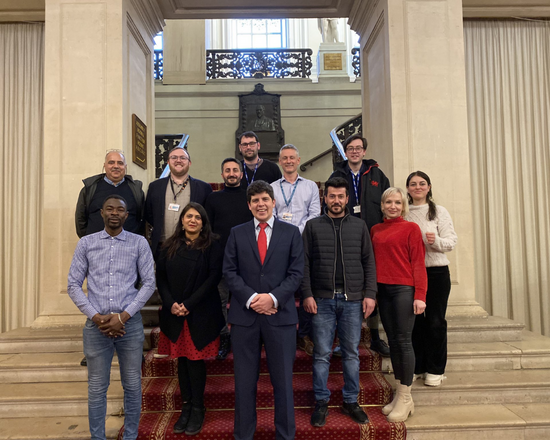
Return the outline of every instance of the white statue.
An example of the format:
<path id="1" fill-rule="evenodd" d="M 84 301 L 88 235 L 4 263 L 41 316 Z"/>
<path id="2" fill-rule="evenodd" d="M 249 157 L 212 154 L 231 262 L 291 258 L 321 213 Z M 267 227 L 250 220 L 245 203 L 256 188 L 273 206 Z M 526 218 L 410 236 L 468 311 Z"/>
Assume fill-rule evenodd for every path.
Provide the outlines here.
<path id="1" fill-rule="evenodd" d="M 325 43 L 339 43 L 338 22 L 338 18 L 322 18 L 324 19 L 318 18 L 318 28 L 321 33 L 322 37 L 322 41 Z"/>

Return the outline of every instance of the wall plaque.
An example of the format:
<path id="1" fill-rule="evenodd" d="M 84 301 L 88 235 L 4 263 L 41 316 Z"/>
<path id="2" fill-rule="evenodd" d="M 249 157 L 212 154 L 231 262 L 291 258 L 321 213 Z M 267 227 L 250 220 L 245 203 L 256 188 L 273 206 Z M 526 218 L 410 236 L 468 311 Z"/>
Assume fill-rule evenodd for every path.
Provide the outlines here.
<path id="1" fill-rule="evenodd" d="M 132 116 L 132 158 L 133 162 L 142 168 L 147 170 L 147 128 L 145 124 L 134 114 Z"/>
<path id="2" fill-rule="evenodd" d="M 343 70 L 342 55 L 341 53 L 325 53 L 324 56 L 324 70 Z"/>

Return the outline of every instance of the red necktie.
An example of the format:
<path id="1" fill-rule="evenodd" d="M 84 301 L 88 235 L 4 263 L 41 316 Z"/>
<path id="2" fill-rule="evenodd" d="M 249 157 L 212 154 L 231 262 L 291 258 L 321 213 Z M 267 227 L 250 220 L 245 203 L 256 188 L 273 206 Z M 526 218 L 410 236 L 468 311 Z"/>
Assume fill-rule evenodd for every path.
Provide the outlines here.
<path id="1" fill-rule="evenodd" d="M 266 234 L 265 229 L 268 225 L 267 223 L 259 223 L 260 228 L 261 228 L 258 235 L 258 239 L 257 241 L 259 254 L 261 262 L 262 266 L 263 265 L 267 251 L 267 238 Z"/>

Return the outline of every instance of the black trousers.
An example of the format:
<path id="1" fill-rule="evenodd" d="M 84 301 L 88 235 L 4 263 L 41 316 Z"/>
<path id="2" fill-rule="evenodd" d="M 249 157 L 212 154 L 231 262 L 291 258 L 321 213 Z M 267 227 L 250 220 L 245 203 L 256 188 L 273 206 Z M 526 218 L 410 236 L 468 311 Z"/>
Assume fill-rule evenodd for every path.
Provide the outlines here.
<path id="1" fill-rule="evenodd" d="M 447 359 L 447 322 L 445 318 L 449 295 L 450 295 L 451 283 L 448 266 L 427 268 L 428 284 L 425 313 L 416 317 L 413 333 L 413 345 L 416 358 L 415 374 L 428 373 L 442 375 L 445 370 Z"/>
<path id="2" fill-rule="evenodd" d="M 378 283 L 378 294 L 377 298 L 381 320 L 387 335 L 390 349 L 390 356 L 394 372 L 395 378 L 403 384 L 408 386 L 412 385 L 415 365 L 415 357 L 412 344 L 412 332 L 415 321 L 414 309 L 413 305 L 414 299 L 414 286 L 394 285 Z"/>
<path id="3" fill-rule="evenodd" d="M 200 407 L 200 408 L 204 407 L 204 394 L 206 382 L 206 365 L 204 360 L 191 360 L 185 357 L 178 357 L 178 377 L 181 395 L 182 399 L 182 403 L 191 402 L 193 406 Z"/>

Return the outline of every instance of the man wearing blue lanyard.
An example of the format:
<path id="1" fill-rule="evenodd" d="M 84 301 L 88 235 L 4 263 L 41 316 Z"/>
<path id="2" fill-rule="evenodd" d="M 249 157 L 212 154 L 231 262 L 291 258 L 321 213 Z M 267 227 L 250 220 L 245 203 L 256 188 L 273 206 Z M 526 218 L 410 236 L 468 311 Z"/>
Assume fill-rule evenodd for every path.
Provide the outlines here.
<path id="1" fill-rule="evenodd" d="M 279 152 L 279 163 L 283 171 L 283 177 L 272 183 L 275 199 L 275 206 L 273 213 L 277 219 L 297 226 L 302 234 L 308 220 L 319 216 L 321 210 L 318 186 L 312 181 L 299 176 L 298 169 L 300 162 L 299 150 L 293 144 L 285 144 Z M 306 312 L 300 303 L 299 314 L 298 347 L 311 356 L 313 352 L 313 343 L 310 337 L 312 315 Z"/>
<path id="2" fill-rule="evenodd" d="M 243 157 L 242 166 L 243 164 L 243 177 L 241 181 L 241 187 L 245 189 L 254 181 L 263 180 L 269 184 L 282 177 L 279 167 L 274 163 L 266 159 L 261 159 L 258 154 L 260 147 L 260 143 L 256 134 L 252 131 L 248 131 L 241 134 L 239 138 L 239 149 Z"/>
<path id="3" fill-rule="evenodd" d="M 349 211 L 356 217 L 361 218 L 365 221 L 369 230 L 375 225 L 383 221 L 383 216 L 380 207 L 382 193 L 391 186 L 389 180 L 380 169 L 378 163 L 373 159 L 364 159 L 367 148 L 367 140 L 359 133 L 347 138 L 342 145 L 347 157 L 346 161 L 336 164 L 335 169 L 329 178 L 342 177 L 347 180 L 350 188 L 348 204 Z M 386 357 L 390 354 L 388 345 L 379 337 L 379 320 L 376 308 L 367 321 L 371 336 L 371 349 Z M 340 350 L 336 349 L 334 354 L 339 356 Z"/>

